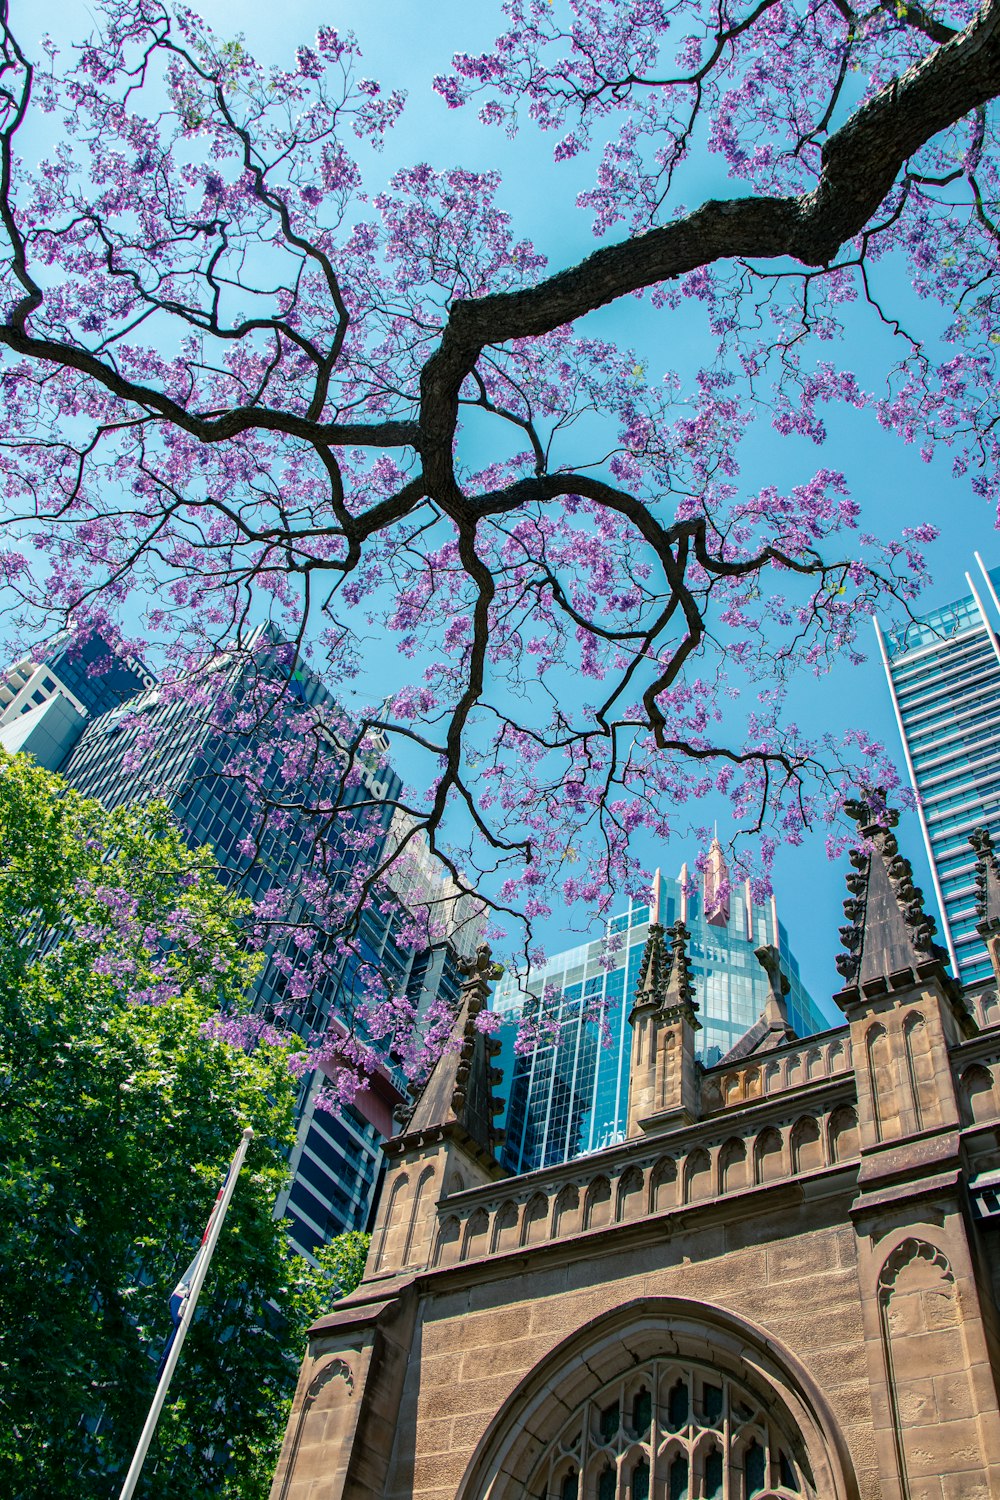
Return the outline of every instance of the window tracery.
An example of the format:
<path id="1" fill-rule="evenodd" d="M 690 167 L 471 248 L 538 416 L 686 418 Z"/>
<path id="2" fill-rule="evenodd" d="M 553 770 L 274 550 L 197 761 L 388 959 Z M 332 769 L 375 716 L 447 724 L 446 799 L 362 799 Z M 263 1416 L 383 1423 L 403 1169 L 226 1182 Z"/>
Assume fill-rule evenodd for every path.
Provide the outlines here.
<path id="1" fill-rule="evenodd" d="M 579 1406 L 537 1466 L 529 1494 L 539 1500 L 814 1500 L 817 1495 L 799 1434 L 779 1424 L 772 1405 L 755 1396 L 749 1385 L 710 1363 L 674 1358 L 655 1360 L 609 1383 Z"/>

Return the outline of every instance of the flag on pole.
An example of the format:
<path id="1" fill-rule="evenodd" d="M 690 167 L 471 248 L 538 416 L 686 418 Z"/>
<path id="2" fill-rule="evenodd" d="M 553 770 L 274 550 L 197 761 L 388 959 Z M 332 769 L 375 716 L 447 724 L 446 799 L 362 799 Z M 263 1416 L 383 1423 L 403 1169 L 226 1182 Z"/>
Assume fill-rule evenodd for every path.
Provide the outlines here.
<path id="1" fill-rule="evenodd" d="M 133 1500 L 135 1489 L 159 1419 L 190 1323 L 193 1318 L 204 1280 L 223 1226 L 225 1217 L 253 1132 L 248 1126 L 244 1132 L 231 1166 L 216 1200 L 197 1254 L 176 1288 L 171 1300 L 171 1313 L 175 1326 L 160 1362 L 156 1391 L 118 1500 Z"/>
<path id="2" fill-rule="evenodd" d="M 235 1158 L 219 1190 L 197 1251 L 178 1282 L 169 1299 L 169 1310 L 173 1326 L 161 1356 L 158 1373 L 162 1372 L 184 1313 L 199 1266 L 205 1255 L 212 1227 L 234 1172 L 239 1170 Z"/>

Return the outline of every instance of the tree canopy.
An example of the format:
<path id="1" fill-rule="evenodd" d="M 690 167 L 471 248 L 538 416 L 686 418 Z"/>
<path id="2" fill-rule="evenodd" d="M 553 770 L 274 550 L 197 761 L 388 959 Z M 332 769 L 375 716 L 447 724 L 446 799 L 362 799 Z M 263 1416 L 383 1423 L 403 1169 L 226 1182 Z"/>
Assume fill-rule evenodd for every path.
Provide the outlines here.
<path id="1" fill-rule="evenodd" d="M 179 692 L 204 695 L 206 663 L 266 613 L 338 691 L 382 649 L 382 695 L 338 728 L 329 764 L 307 792 L 317 844 L 343 814 L 344 784 L 387 751 L 407 760 L 401 832 L 349 897 L 372 900 L 386 863 L 421 834 L 502 913 L 530 920 L 560 902 L 595 905 L 646 880 L 633 847 L 637 829 L 669 838 L 702 794 L 725 792 L 740 827 L 757 832 L 763 873 L 775 843 L 836 812 L 853 781 L 892 779 L 862 725 L 841 744 L 804 735 L 787 700 L 795 675 L 859 653 L 858 627 L 884 601 L 906 611 L 925 581 L 926 521 L 880 539 L 836 465 L 822 465 L 789 487 L 746 485 L 740 459 L 751 423 L 823 442 L 825 408 L 843 402 L 910 442 L 953 447 L 956 468 L 986 498 L 996 498 L 998 4 L 753 0 L 504 0 L 493 49 L 444 59 L 434 86 L 447 104 L 507 131 L 539 132 L 539 173 L 593 156 L 594 180 L 578 204 L 604 242 L 576 266 L 551 265 L 499 205 L 497 173 L 411 164 L 381 181 L 372 151 L 404 116 L 404 98 L 365 76 L 356 39 L 327 26 L 284 67 L 258 67 L 239 39 L 215 37 L 191 12 L 148 0 L 104 0 L 85 46 L 32 59 L 18 40 L 14 8 L 3 7 L 0 209 L 5 259 L 0 340 L 6 429 L 0 457 L 9 509 L 5 580 L 26 602 L 117 628 L 173 665 Z M 696 305 L 704 316 L 695 370 L 650 369 L 589 315 L 639 295 L 670 349 L 674 325 Z M 302 808 L 272 703 L 265 718 L 283 776 L 261 777 L 261 802 L 286 819 Z M 867 325 L 891 331 L 894 351 L 874 389 L 855 374 L 850 340 Z M 347 905 L 324 908 L 320 885 L 309 897 L 326 936 L 350 928 Z M 705 162 L 729 174 L 731 193 L 701 200 Z M 47 133 L 54 143 L 39 165 L 24 153 Z"/>
<path id="2" fill-rule="evenodd" d="M 5 1494 L 21 1499 L 117 1496 L 155 1388 L 158 1360 L 170 1330 L 169 1296 L 197 1247 L 219 1186 L 245 1126 L 255 1132 L 138 1493 L 160 1497 L 258 1496 L 260 1453 L 269 1459 L 301 1353 L 301 1317 L 289 1334 L 273 1311 L 285 1300 L 292 1259 L 283 1228 L 271 1215 L 283 1177 L 295 1092 L 283 1047 L 262 1042 L 250 1055 L 219 1040 L 211 1023 L 218 1009 L 239 1006 L 257 961 L 248 955 L 237 920 L 243 907 L 215 881 L 210 851 L 191 852 L 161 806 L 107 814 L 18 756 L 0 756 L 0 1250 L 0 1448 Z"/>

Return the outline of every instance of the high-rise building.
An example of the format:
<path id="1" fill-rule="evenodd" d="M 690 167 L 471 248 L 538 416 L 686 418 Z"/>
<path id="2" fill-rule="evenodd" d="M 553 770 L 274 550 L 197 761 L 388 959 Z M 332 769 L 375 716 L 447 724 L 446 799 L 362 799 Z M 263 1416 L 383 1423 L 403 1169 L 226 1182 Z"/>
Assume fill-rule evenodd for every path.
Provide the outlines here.
<path id="1" fill-rule="evenodd" d="M 56 770 L 63 763 L 80 736 L 88 719 L 130 700 L 154 685 L 155 679 L 140 658 L 120 656 L 96 630 L 80 634 L 64 629 L 0 672 L 0 746 L 9 753 L 27 752 L 45 769 Z"/>
<path id="2" fill-rule="evenodd" d="M 6 725 L 19 716 L 45 703 L 58 693 L 67 698 L 82 716 L 102 713 L 127 701 L 155 685 L 155 678 L 142 661 L 134 655 L 126 658 L 116 653 L 99 632 L 90 631 L 80 635 L 64 629 L 0 672 L 0 725 Z"/>
<path id="3" fill-rule="evenodd" d="M 631 1038 L 628 1016 L 651 920 L 650 904 L 632 901 L 627 909 L 610 920 L 604 936 L 559 954 L 530 974 L 506 973 L 497 986 L 492 1007 L 504 1018 L 502 1064 L 509 1089 L 502 1162 L 513 1173 L 559 1163 L 625 1138 Z M 762 945 L 777 948 L 790 988 L 787 1003 L 789 1022 L 800 1037 L 822 1029 L 828 1024 L 803 985 L 773 900 L 753 902 L 748 884 L 731 885 L 720 845 L 714 839 L 700 881 L 683 867 L 677 879 L 658 877 L 653 890 L 662 926 L 683 920 L 691 934 L 688 951 L 699 1011 L 698 1056 L 709 1066 L 727 1052 L 759 1016 L 768 995 L 768 979 L 753 951 Z"/>
<path id="4" fill-rule="evenodd" d="M 254 753 L 272 732 L 246 704 L 268 711 L 268 694 L 254 698 L 254 686 L 280 679 L 283 695 L 316 711 L 307 721 L 315 727 L 342 722 L 342 712 L 319 680 L 270 630 L 261 630 L 238 653 L 220 654 L 193 701 L 156 684 L 149 675 L 129 694 L 113 665 L 96 676 L 71 677 L 62 658 L 38 668 L 55 681 L 47 712 L 80 704 L 70 749 L 57 767 L 72 786 L 110 808 L 156 798 L 164 799 L 193 844 L 213 846 L 221 879 L 257 903 L 274 891 L 294 894 L 312 848 L 307 808 L 259 827 L 259 809 L 239 768 L 239 756 Z M 281 939 L 270 947 L 252 999 L 257 1011 L 278 1010 L 304 1037 L 352 1026 L 354 1006 L 374 972 L 420 1010 L 437 998 L 458 996 L 458 955 L 473 951 L 483 932 L 482 918 L 429 856 L 418 836 L 399 876 L 389 875 L 377 900 L 367 903 L 351 945 L 329 944 L 322 967 L 312 966 L 308 988 L 296 983 L 295 946 Z M 291 1180 L 278 1206 L 289 1218 L 292 1241 L 306 1253 L 343 1229 L 365 1229 L 381 1164 L 381 1140 L 392 1131 L 392 1112 L 406 1088 L 402 1074 L 386 1055 L 384 1065 L 352 1104 L 327 1109 L 323 1098 L 328 1079 L 319 1069 L 302 1080 Z M 403 784 L 383 759 L 372 755 L 336 791 L 338 814 L 325 838 L 325 883 L 330 891 L 345 887 L 358 861 L 377 866 L 393 837 L 403 835 L 395 809 Z M 414 902 L 430 905 L 434 915 L 433 940 L 417 953 L 402 942 Z M 35 680 L 19 668 L 6 675 L 21 696 Z M 332 730 L 326 749 L 337 744 Z M 363 820 L 367 836 L 356 836 Z"/>
<path id="5" fill-rule="evenodd" d="M 978 827 L 1000 829 L 1000 608 L 996 590 L 1000 570 L 987 571 L 978 553 L 974 554 L 981 577 L 966 573 L 968 593 L 895 631 L 885 632 L 875 623 L 908 773 L 918 796 L 917 809 L 941 921 L 942 936 L 956 973 L 964 983 L 980 982 L 989 974 L 988 960 L 975 931 L 974 857 L 967 838 Z"/>

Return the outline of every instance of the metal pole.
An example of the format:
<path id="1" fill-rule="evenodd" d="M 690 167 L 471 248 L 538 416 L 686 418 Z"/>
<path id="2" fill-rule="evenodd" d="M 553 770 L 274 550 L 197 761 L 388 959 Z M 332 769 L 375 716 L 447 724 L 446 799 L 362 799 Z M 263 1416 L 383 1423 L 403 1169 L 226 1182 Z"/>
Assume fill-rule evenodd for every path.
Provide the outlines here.
<path id="1" fill-rule="evenodd" d="M 212 1217 L 208 1235 L 191 1282 L 190 1288 L 144 1427 L 118 1500 L 130 1500 L 134 1493 L 179 1357 L 188 1328 L 193 1318 L 198 1298 L 222 1228 L 223 1222 L 253 1133 L 249 1126 L 244 1132 L 231 1166 L 223 1194 Z"/>

